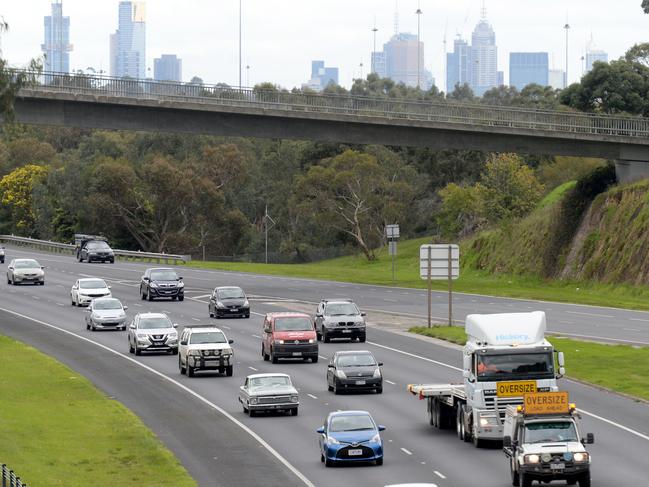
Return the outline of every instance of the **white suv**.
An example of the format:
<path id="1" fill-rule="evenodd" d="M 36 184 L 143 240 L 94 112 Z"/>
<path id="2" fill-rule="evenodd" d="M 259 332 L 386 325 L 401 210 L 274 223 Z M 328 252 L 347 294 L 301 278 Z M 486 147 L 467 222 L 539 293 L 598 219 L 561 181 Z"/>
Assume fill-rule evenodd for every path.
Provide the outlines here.
<path id="1" fill-rule="evenodd" d="M 134 318 L 129 327 L 128 336 L 128 344 L 129 352 L 139 355 L 143 352 L 167 352 L 173 354 L 178 354 L 178 341 L 177 324 L 173 324 L 166 314 L 162 313 L 139 313 Z"/>
<path id="2" fill-rule="evenodd" d="M 178 362 L 180 373 L 193 378 L 195 371 L 202 370 L 216 370 L 229 376 L 233 375 L 234 354 L 231 345 L 234 340 L 228 340 L 221 329 L 210 326 L 186 327 L 181 334 L 179 346 L 179 358 Z"/>

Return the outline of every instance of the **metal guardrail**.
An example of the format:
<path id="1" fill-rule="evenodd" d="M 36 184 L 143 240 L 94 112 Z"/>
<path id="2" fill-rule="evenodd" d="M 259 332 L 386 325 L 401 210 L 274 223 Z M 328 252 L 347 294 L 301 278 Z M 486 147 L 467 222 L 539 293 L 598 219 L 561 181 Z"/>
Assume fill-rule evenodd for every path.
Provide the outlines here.
<path id="1" fill-rule="evenodd" d="M 408 120 L 479 126 L 541 130 L 564 134 L 602 135 L 642 139 L 649 139 L 649 118 L 626 116 L 611 116 L 572 112 L 445 102 L 418 101 L 349 95 L 315 94 L 258 90 L 247 88 L 237 89 L 221 84 L 216 85 L 166 82 L 93 75 L 73 75 L 58 73 L 29 73 L 33 80 L 20 92 L 20 96 L 45 96 L 56 93 L 95 96 L 98 103 L 112 102 L 111 98 L 198 103 L 206 105 L 257 108 L 279 110 L 288 114 L 311 113 L 364 116 L 388 120 Z"/>
<path id="2" fill-rule="evenodd" d="M 20 477 L 16 476 L 13 470 L 11 470 L 5 464 L 1 464 L 1 487 L 27 487 L 27 484 L 21 481 Z"/>
<path id="3" fill-rule="evenodd" d="M 0 235 L 0 241 L 8 242 L 20 246 L 26 246 L 40 250 L 52 252 L 76 254 L 76 249 L 75 245 L 45 240 L 41 240 L 24 237 L 9 235 Z M 191 255 L 166 254 L 113 249 L 114 254 L 116 259 L 120 258 L 126 261 L 132 260 L 155 261 L 159 263 L 164 262 L 166 264 L 172 263 L 176 264 L 191 261 Z"/>

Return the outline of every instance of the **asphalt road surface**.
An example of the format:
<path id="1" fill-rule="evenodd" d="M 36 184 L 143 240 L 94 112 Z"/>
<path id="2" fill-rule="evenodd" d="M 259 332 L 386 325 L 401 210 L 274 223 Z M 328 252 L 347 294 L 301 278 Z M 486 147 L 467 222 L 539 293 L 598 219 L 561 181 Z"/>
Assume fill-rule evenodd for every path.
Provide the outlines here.
<path id="1" fill-rule="evenodd" d="M 367 344 L 339 342 L 320 344 L 321 359 L 317 364 L 287 361 L 274 364 L 263 361 L 260 352 L 261 316 L 266 312 L 292 308 L 297 305 L 280 299 L 300 301 L 301 307 L 325 297 L 352 297 L 362 308 L 421 315 L 426 306 L 425 293 L 413 290 L 178 268 L 186 284 L 185 302 L 158 301 L 150 303 L 139 300 L 137 286 L 145 264 L 79 264 L 71 257 L 8 248 L 6 263 L 13 257 L 35 256 L 46 267 L 46 286 L 0 286 L 0 332 L 24 341 L 63 361 L 133 410 L 171 448 L 201 485 L 335 485 L 378 486 L 403 482 L 429 482 L 442 486 L 510 486 L 508 464 L 500 448 L 477 449 L 456 439 L 452 431 L 438 431 L 427 425 L 425 403 L 406 393 L 406 384 L 460 381 L 461 355 L 459 349 L 373 327 L 369 329 Z M 88 276 L 104 277 L 112 286 L 113 295 L 129 306 L 128 315 L 150 310 L 167 312 L 180 327 L 193 324 L 218 324 L 235 343 L 235 372 L 231 378 L 205 372 L 192 379 L 179 375 L 176 355 L 128 355 L 125 332 L 88 332 L 84 326 L 84 310 L 70 307 L 69 289 L 76 278 Z M 593 432 L 597 442 L 589 448 L 593 457 L 593 486 L 646 486 L 649 470 L 646 454 L 649 449 L 649 406 L 564 379 L 560 382 L 583 412 L 582 433 Z M 550 329 L 606 338 L 649 343 L 647 328 L 649 313 L 465 295 L 456 300 L 456 313 L 547 310 Z M 365 409 L 388 428 L 383 434 L 386 454 L 384 466 L 357 466 L 327 469 L 320 463 L 315 429 L 321 425 L 328 412 L 341 409 Z M 237 400 L 238 389 L 247 374 L 274 371 L 289 373 L 300 392 L 300 416 L 267 415 L 250 418 L 244 414 Z M 342 349 L 370 349 L 384 365 L 384 394 L 334 395 L 326 390 L 326 358 Z M 239 285 L 256 298 L 251 302 L 254 315 L 249 319 L 210 320 L 207 311 L 207 292 L 217 285 Z M 438 293 L 436 309 L 442 314 L 446 305 L 444 293 Z M 631 319 L 647 320 L 634 322 L 637 331 L 624 331 Z M 578 325 L 560 325 L 568 316 Z"/>

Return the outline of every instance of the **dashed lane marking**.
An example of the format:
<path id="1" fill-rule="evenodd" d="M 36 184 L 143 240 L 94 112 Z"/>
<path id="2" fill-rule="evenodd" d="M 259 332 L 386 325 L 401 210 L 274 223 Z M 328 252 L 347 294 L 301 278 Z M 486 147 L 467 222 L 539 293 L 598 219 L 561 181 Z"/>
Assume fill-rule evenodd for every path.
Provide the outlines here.
<path id="1" fill-rule="evenodd" d="M 581 315 L 588 316 L 601 317 L 610 318 L 614 318 L 614 316 L 612 315 L 608 315 L 593 313 L 582 312 L 576 311 L 565 311 L 566 313 L 571 314 Z"/>
<path id="2" fill-rule="evenodd" d="M 256 371 L 257 371 L 259 370 L 251 366 L 247 367 L 251 370 Z"/>
<path id="3" fill-rule="evenodd" d="M 309 393 L 307 395 L 313 399 L 317 399 L 318 398 L 314 395 Z"/>
<path id="4" fill-rule="evenodd" d="M 412 452 L 411 452 L 405 448 L 401 447 L 400 449 L 406 454 L 408 455 L 412 455 Z"/>
<path id="5" fill-rule="evenodd" d="M 435 475 L 436 475 L 442 479 L 446 479 L 446 476 L 444 475 L 440 472 L 436 470 L 434 471 Z"/>
<path id="6" fill-rule="evenodd" d="M 392 385 L 396 385 L 396 383 L 388 380 L 386 378 L 385 382 L 387 382 L 387 383 Z"/>
<path id="7" fill-rule="evenodd" d="M 255 338 L 259 338 L 260 340 L 261 336 L 254 334 L 250 335 Z"/>

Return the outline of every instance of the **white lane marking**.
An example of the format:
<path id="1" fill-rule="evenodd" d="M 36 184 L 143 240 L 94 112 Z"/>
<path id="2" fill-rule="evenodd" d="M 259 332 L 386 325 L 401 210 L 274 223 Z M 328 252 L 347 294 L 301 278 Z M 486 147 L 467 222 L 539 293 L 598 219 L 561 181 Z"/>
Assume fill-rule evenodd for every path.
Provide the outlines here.
<path id="1" fill-rule="evenodd" d="M 204 294 L 206 295 L 193 296 L 192 298 L 195 300 L 197 300 L 210 297 L 212 295 L 210 294 Z"/>
<path id="2" fill-rule="evenodd" d="M 387 382 L 387 383 L 392 385 L 396 385 L 396 383 L 388 380 L 386 378 L 385 382 Z"/>
<path id="3" fill-rule="evenodd" d="M 614 318 L 614 316 L 612 315 L 608 315 L 593 313 L 582 312 L 576 311 L 569 311 L 569 310 L 564 312 L 571 314 L 581 315 L 599 317 Z"/>
<path id="4" fill-rule="evenodd" d="M 255 338 L 259 338 L 260 340 L 261 336 L 254 334 L 250 335 Z"/>
<path id="5" fill-rule="evenodd" d="M 31 321 L 58 331 L 75 337 L 79 339 L 95 345 L 144 369 L 167 381 L 181 389 L 218 412 L 238 426 L 244 431 L 257 441 L 271 454 L 306 485 L 309 487 L 316 487 L 312 482 L 260 436 L 250 428 L 238 420 L 224 409 L 217 405 L 183 384 L 159 371 L 125 354 L 112 349 L 105 345 L 75 333 L 52 324 L 35 319 L 8 309 L 0 308 L 0 310 L 8 313 Z"/>
<path id="6" fill-rule="evenodd" d="M 574 322 L 564 321 L 559 320 L 558 322 L 562 324 L 566 324 L 570 325 L 574 324 Z"/>
<path id="7" fill-rule="evenodd" d="M 623 430 L 645 440 L 649 441 L 649 436 L 634 430 L 621 424 L 597 415 L 586 410 L 580 408 L 579 411 L 587 415 Z M 462 369 L 457 367 L 430 359 L 414 354 L 390 347 L 367 341 L 366 343 L 398 353 L 422 360 L 429 362 L 458 371 L 462 371 Z"/>
<path id="8" fill-rule="evenodd" d="M 40 297 L 36 296 L 32 296 L 32 298 L 36 300 L 40 300 Z"/>
<path id="9" fill-rule="evenodd" d="M 191 319 L 195 321 L 202 321 L 200 319 L 192 317 Z"/>
<path id="10" fill-rule="evenodd" d="M 633 328 L 623 328 L 623 330 L 627 331 L 631 331 L 640 332 L 641 330 Z"/>
<path id="11" fill-rule="evenodd" d="M 601 341 L 610 341 L 623 343 L 649 345 L 649 342 L 645 342 L 636 340 L 629 340 L 598 336 L 579 334 L 569 333 L 565 333 L 558 331 L 554 331 L 548 330 L 548 333 L 553 334 L 560 338 L 567 338 L 569 339 L 573 337 L 584 338 L 588 338 L 595 339 Z"/>
<path id="12" fill-rule="evenodd" d="M 314 395 L 309 393 L 307 395 L 313 399 L 317 399 L 318 398 Z"/>
<path id="13" fill-rule="evenodd" d="M 446 479 L 446 476 L 444 475 L 440 472 L 436 470 L 434 472 L 436 475 L 442 479 Z"/>
<path id="14" fill-rule="evenodd" d="M 62 303 L 57 303 L 59 302 L 55 303 L 59 306 L 66 306 Z"/>
<path id="15" fill-rule="evenodd" d="M 326 357 L 319 355 L 318 356 L 318 357 L 324 360 L 327 360 L 327 357 Z"/>
<path id="16" fill-rule="evenodd" d="M 395 299 L 383 298 L 383 301 L 398 303 L 399 301 Z"/>
<path id="17" fill-rule="evenodd" d="M 251 366 L 248 367 L 248 368 L 254 371 L 258 371 L 259 370 Z"/>
<path id="18" fill-rule="evenodd" d="M 226 325 L 222 325 L 219 327 L 227 329 L 231 329 L 231 327 Z"/>
<path id="19" fill-rule="evenodd" d="M 649 322 L 649 320 L 647 319 L 632 318 L 628 318 L 632 321 Z"/>
<path id="20" fill-rule="evenodd" d="M 413 455 L 411 454 L 413 453 L 408 450 L 402 447 L 401 449 L 400 447 L 401 451 L 402 451 L 408 455 Z"/>

